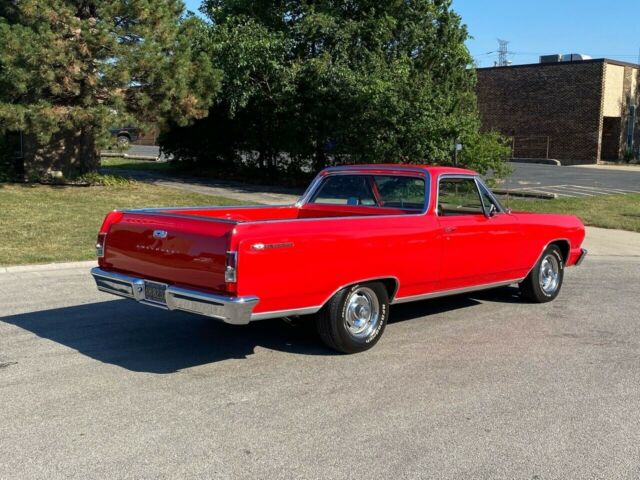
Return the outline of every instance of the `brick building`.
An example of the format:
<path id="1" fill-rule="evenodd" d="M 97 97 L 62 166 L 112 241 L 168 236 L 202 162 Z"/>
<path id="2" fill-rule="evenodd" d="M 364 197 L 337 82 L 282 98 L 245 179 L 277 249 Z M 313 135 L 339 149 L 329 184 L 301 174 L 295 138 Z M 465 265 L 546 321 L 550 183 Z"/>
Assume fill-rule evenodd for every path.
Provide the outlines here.
<path id="1" fill-rule="evenodd" d="M 550 57 L 544 57 L 539 64 L 484 68 L 477 69 L 478 83 L 477 87 L 478 105 L 484 129 L 498 131 L 512 139 L 513 156 L 517 158 L 546 158 L 559 160 L 564 164 L 585 164 L 622 159 L 632 147 L 636 157 L 640 140 L 640 115 L 636 114 L 640 91 L 640 65 L 605 59 L 570 61 L 561 61 L 558 55 L 554 61 L 549 61 Z"/>

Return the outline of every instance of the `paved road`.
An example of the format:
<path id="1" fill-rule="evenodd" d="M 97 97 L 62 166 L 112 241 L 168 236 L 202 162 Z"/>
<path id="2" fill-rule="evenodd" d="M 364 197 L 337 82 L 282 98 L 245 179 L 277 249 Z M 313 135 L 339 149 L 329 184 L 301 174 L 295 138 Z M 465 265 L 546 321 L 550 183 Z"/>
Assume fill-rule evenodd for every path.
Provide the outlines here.
<path id="1" fill-rule="evenodd" d="M 602 195 L 622 194 L 632 192 L 640 192 L 640 168 L 631 168 L 627 171 L 601 169 L 577 167 L 563 167 L 535 164 L 531 165 L 513 163 L 514 171 L 502 186 L 512 189 L 533 192 L 554 193 L 559 197 L 586 197 Z"/>
<path id="2" fill-rule="evenodd" d="M 0 275 L 0 479 L 109 478 L 313 478 L 564 479 L 569 478 L 640 479 L 640 335 L 637 302 L 640 279 L 640 258 L 590 257 L 581 268 L 568 271 L 564 290 L 555 302 L 545 305 L 524 304 L 509 290 L 394 307 L 391 322 L 381 342 L 372 351 L 356 356 L 333 355 L 322 348 L 310 331 L 274 320 L 244 327 L 232 327 L 187 314 L 170 314 L 95 292 L 87 272 L 72 269 Z"/>

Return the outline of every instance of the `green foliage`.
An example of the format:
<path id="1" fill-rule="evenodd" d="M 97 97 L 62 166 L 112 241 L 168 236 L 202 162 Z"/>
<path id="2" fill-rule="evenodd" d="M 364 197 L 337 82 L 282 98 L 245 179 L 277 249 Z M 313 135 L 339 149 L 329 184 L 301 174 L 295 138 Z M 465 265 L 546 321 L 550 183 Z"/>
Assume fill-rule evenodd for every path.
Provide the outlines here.
<path id="1" fill-rule="evenodd" d="M 108 127 L 116 125 L 158 123 L 169 118 L 179 125 L 187 125 L 192 119 L 204 117 L 219 86 L 219 74 L 213 67 L 205 45 L 208 33 L 203 21 L 193 16 L 185 17 L 182 0 L 88 0 L 80 2 L 69 0 L 23 0 L 0 3 L 0 133 L 10 130 L 23 130 L 38 148 L 53 142 L 48 154 L 56 155 L 55 148 L 63 138 L 66 151 L 76 145 L 79 164 L 74 170 L 82 172 L 97 166 L 96 151 L 105 140 Z"/>
<path id="2" fill-rule="evenodd" d="M 183 160 L 217 165 L 221 168 L 242 168 L 253 164 L 267 171 L 315 170 L 332 163 L 361 162 L 452 163 L 455 139 L 464 139 L 467 153 L 463 160 L 465 165 L 500 172 L 506 156 L 497 135 L 480 135 L 474 90 L 475 78 L 471 57 L 464 44 L 469 34 L 448 0 L 394 0 L 383 2 L 368 0 L 273 1 L 257 2 L 250 0 L 206 0 L 202 9 L 210 18 L 210 55 L 224 74 L 221 94 L 211 110 L 211 116 L 189 128 L 173 128 L 160 140 L 166 151 Z M 240 158 L 239 152 L 258 152 Z M 471 156 L 476 153 L 482 156 L 477 161 Z"/>
<path id="3" fill-rule="evenodd" d="M 490 172 L 492 173 L 491 181 L 506 177 L 511 171 L 511 167 L 507 160 L 510 156 L 511 150 L 508 139 L 495 132 L 483 133 L 476 131 L 472 131 L 465 134 L 461 139 L 463 143 L 463 149 L 459 157 L 459 166 L 473 169 L 484 175 Z"/>
<path id="4" fill-rule="evenodd" d="M 95 172 L 88 172 L 74 179 L 75 182 L 84 183 L 95 186 L 108 186 L 112 187 L 119 186 L 124 186 L 136 182 L 133 180 L 119 175 L 109 174 L 102 174 Z"/>

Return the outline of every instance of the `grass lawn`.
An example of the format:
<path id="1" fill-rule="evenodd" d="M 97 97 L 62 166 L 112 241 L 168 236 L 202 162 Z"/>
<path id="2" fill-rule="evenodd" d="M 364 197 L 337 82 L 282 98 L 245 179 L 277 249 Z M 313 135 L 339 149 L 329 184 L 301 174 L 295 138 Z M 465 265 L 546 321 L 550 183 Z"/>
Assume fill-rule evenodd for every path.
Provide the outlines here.
<path id="1" fill-rule="evenodd" d="M 144 171 L 164 173 L 174 173 L 176 170 L 175 165 L 168 162 L 162 162 L 138 160 L 119 157 L 103 157 L 101 160 L 101 166 L 106 168 Z"/>
<path id="2" fill-rule="evenodd" d="M 242 202 L 136 182 L 120 186 L 90 187 L 56 187 L 37 185 L 0 184 L 0 266 L 24 264 L 84 260 L 95 258 L 94 245 L 98 230 L 106 213 L 116 208 L 125 208 L 202 205 L 230 205 Z"/>
<path id="3" fill-rule="evenodd" d="M 604 228 L 616 229 L 640 232 L 640 194 L 623 195 L 600 196 L 577 198 L 560 198 L 552 200 L 527 200 L 511 198 L 507 199 L 502 198 L 502 203 L 515 211 L 524 211 L 558 213 L 568 213 L 578 215 L 586 225 Z"/>

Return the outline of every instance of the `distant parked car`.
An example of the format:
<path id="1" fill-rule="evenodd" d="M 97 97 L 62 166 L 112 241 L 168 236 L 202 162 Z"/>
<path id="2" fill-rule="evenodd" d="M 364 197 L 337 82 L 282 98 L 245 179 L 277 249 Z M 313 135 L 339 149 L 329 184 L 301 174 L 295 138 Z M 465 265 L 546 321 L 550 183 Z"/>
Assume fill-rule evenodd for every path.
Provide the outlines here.
<path id="1" fill-rule="evenodd" d="M 116 137 L 118 147 L 125 149 L 130 147 L 129 146 L 133 143 L 139 139 L 141 132 L 140 128 L 132 126 L 125 127 L 117 128 L 110 130 L 112 136 Z"/>

